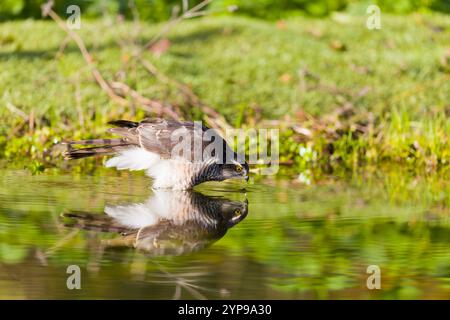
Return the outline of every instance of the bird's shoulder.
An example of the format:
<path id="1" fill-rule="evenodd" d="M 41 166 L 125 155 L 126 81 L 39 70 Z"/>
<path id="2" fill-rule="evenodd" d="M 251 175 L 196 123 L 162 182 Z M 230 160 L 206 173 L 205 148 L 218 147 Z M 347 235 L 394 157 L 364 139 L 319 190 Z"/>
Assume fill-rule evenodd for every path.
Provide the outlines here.
<path id="1" fill-rule="evenodd" d="M 154 130 L 159 130 L 172 133 L 176 130 L 181 129 L 191 131 L 202 129 L 198 131 L 205 132 L 212 129 L 200 122 L 186 121 L 181 121 L 165 119 L 157 118 L 147 118 L 138 123 L 137 129 Z"/>

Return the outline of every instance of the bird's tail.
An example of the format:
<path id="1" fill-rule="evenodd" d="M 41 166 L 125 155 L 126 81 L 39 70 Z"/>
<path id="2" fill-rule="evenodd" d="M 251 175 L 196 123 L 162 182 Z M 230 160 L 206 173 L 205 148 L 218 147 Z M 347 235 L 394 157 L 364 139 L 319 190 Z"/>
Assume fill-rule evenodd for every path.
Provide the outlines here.
<path id="1" fill-rule="evenodd" d="M 98 214 L 86 212 L 68 212 L 62 214 L 61 217 L 63 219 L 65 226 L 79 228 L 79 229 L 100 231 L 101 232 L 118 232 L 124 234 L 128 233 L 133 230 L 116 222 L 110 217 L 104 214 Z"/>
<path id="2" fill-rule="evenodd" d="M 68 146 L 68 150 L 63 153 L 65 160 L 79 159 L 87 157 L 96 156 L 102 156 L 115 154 L 122 151 L 127 149 L 131 146 L 133 146 L 133 144 L 126 140 L 121 138 L 117 139 L 93 139 L 89 140 L 73 141 L 65 143 Z M 72 147 L 75 145 L 90 145 L 90 147 L 76 148 Z"/>

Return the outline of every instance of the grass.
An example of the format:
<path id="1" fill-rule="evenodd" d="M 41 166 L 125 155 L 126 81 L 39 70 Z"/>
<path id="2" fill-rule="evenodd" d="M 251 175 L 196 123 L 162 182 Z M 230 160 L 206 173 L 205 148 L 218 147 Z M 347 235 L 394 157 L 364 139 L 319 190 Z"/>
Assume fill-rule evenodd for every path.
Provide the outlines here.
<path id="1" fill-rule="evenodd" d="M 150 51 L 144 57 L 150 60 L 163 72 L 172 78 L 188 84 L 202 100 L 215 107 L 232 125 L 241 126 L 263 125 L 261 119 L 278 119 L 282 130 L 281 161 L 293 161 L 297 169 L 326 165 L 353 168 L 363 163 L 380 164 L 384 162 L 396 162 L 416 168 L 435 168 L 447 165 L 450 160 L 450 123 L 447 119 L 450 111 L 450 57 L 444 56 L 449 49 L 450 31 L 450 16 L 440 15 L 383 16 L 381 31 L 370 31 L 365 26 L 365 17 L 342 14 L 324 19 L 297 18 L 278 23 L 239 17 L 213 17 L 183 22 L 170 32 L 170 48 L 157 59 Z M 53 22 L 25 20 L 0 24 L 0 122 L 0 151 L 3 157 L 12 160 L 31 157 L 38 163 L 33 166 L 42 170 L 41 163 L 54 162 L 53 144 L 64 139 L 95 137 L 105 132 L 107 121 L 118 118 L 142 119 L 145 115 L 139 106 L 123 107 L 113 102 L 99 89 L 76 46 L 71 42 L 58 54 L 66 35 Z M 116 23 L 107 18 L 96 21 L 84 21 L 80 33 L 106 80 L 120 79 L 143 94 L 162 100 L 184 104 L 172 86 L 159 82 L 130 58 L 133 48 L 129 39 L 145 42 L 160 29 L 160 25 Z M 314 150 L 318 155 L 316 160 L 305 160 L 297 154 L 301 146 Z M 293 125 L 310 128 L 314 135 L 306 138 L 292 130 Z M 191 118 L 201 118 L 199 110 L 187 110 Z M 343 108 L 351 111 L 349 115 L 335 113 Z M 355 125 L 364 127 L 362 131 L 355 130 Z M 330 139 L 329 130 L 335 134 Z M 31 115 L 33 125 L 29 125 Z"/>

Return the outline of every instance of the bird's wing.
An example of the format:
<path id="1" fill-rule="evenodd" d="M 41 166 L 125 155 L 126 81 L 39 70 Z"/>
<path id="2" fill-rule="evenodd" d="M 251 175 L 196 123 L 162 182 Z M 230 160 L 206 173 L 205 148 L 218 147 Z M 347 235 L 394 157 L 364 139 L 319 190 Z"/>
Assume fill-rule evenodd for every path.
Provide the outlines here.
<path id="1" fill-rule="evenodd" d="M 157 153 L 163 158 L 171 158 L 172 156 L 181 157 L 189 161 L 206 161 L 212 158 L 222 156 L 226 147 L 226 143 L 220 135 L 214 130 L 204 125 L 198 125 L 192 122 L 180 122 L 172 120 L 149 119 L 141 122 L 137 129 L 139 136 L 139 140 L 141 147 L 151 152 Z M 218 144 L 217 152 L 204 152 L 207 147 L 211 148 L 212 141 Z"/>
<path id="2" fill-rule="evenodd" d="M 132 142 L 139 146 L 146 151 L 156 154 L 162 159 L 179 158 L 192 162 L 207 162 L 211 163 L 212 160 L 220 159 L 224 161 L 229 158 L 236 159 L 236 154 L 219 134 L 218 132 L 206 126 L 192 122 L 181 122 L 173 120 L 157 119 L 146 119 L 138 123 L 122 120 L 110 122 L 117 127 L 110 129 L 110 132 L 118 134 L 128 141 Z"/>
<path id="3" fill-rule="evenodd" d="M 148 151 L 156 153 L 162 157 L 167 159 L 171 157 L 172 149 L 176 142 L 172 140 L 172 135 L 177 132 L 187 137 L 188 135 L 192 136 L 195 132 L 192 125 L 189 123 L 183 123 L 176 121 L 172 121 L 156 119 L 150 119 L 142 121 L 137 129 L 139 136 L 139 140 L 141 147 Z"/>

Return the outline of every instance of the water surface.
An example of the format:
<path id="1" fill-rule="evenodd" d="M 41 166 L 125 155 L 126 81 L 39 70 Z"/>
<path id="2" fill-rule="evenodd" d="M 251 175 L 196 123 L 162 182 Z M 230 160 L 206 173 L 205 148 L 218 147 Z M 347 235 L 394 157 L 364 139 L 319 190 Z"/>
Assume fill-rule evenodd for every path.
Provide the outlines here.
<path id="1" fill-rule="evenodd" d="M 94 175 L 52 174 L 32 175 L 26 170 L 2 169 L 0 175 L 0 298 L 27 299 L 37 298 L 192 299 L 325 299 L 450 298 L 450 221 L 449 217 L 450 185 L 444 177 L 419 177 L 395 171 L 339 177 L 328 176 L 304 185 L 293 175 L 288 177 L 255 179 L 243 190 L 244 185 L 237 182 L 205 185 L 194 192 L 152 192 L 148 178 L 134 174 L 108 172 Z M 369 265 L 378 265 L 381 271 L 381 290 L 369 290 L 366 283 L 368 276 L 366 270 Z M 81 290 L 67 289 L 67 267 L 75 264 L 81 268 Z"/>

